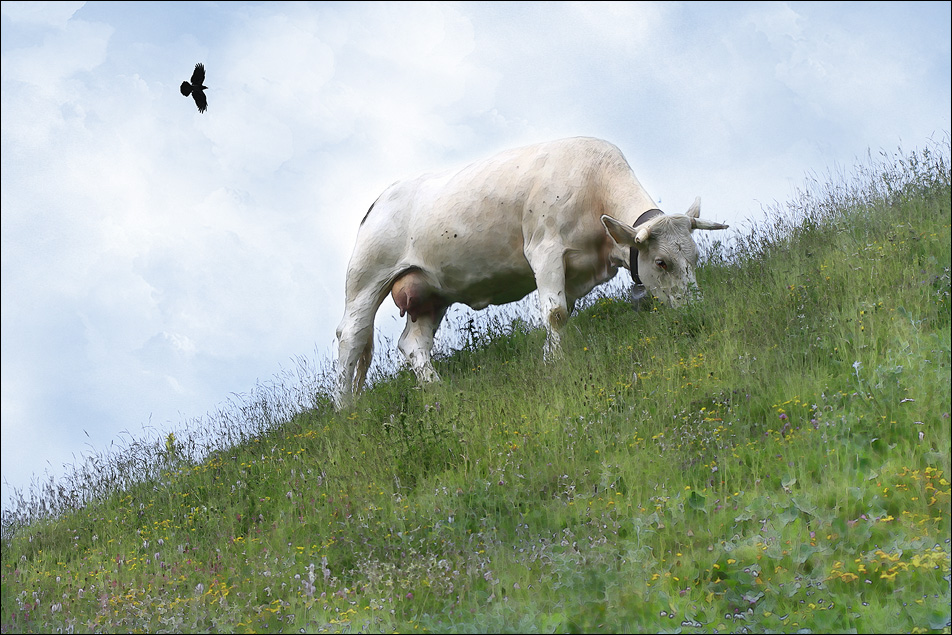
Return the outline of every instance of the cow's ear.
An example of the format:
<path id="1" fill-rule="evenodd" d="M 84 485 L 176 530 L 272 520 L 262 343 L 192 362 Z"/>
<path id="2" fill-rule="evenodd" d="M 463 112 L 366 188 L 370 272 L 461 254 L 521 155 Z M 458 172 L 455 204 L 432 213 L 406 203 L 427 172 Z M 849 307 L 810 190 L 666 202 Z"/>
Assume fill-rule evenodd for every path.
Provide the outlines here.
<path id="1" fill-rule="evenodd" d="M 686 213 L 686 214 L 691 220 L 691 229 L 692 231 L 696 229 L 708 230 L 727 229 L 728 225 L 702 219 L 699 217 L 700 213 L 700 197 L 696 197 L 694 202 Z"/>
<path id="2" fill-rule="evenodd" d="M 708 221 L 704 219 L 692 219 L 691 229 L 714 230 L 730 228 L 728 225 L 712 221 Z"/>
<path id="3" fill-rule="evenodd" d="M 607 215 L 602 215 L 601 220 L 609 234 L 618 245 L 632 246 L 636 246 L 637 240 L 636 230 L 632 227 L 621 222 Z"/>
<path id="4" fill-rule="evenodd" d="M 699 218 L 701 201 L 700 197 L 696 197 L 694 202 L 686 213 L 686 216 L 694 218 Z"/>

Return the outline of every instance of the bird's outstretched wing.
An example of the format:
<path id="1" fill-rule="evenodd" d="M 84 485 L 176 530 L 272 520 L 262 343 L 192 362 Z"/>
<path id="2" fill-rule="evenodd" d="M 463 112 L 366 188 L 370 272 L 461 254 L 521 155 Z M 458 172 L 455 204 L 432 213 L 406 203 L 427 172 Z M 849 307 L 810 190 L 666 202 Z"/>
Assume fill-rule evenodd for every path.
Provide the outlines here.
<path id="1" fill-rule="evenodd" d="M 204 113 L 207 108 L 207 99 L 205 95 L 203 90 L 194 90 L 192 95 L 200 113 Z"/>
<path id="2" fill-rule="evenodd" d="M 205 79 L 205 71 L 204 66 L 201 62 L 195 65 L 195 68 L 191 77 L 191 84 L 195 87 L 201 87 Z"/>

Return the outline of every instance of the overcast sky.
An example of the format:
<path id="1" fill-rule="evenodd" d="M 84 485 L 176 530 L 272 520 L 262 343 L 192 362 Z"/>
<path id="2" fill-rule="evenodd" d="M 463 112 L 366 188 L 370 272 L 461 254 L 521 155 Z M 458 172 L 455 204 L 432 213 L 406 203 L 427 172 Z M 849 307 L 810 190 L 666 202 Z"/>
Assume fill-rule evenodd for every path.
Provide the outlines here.
<path id="1" fill-rule="evenodd" d="M 702 196 L 702 216 L 741 228 L 763 219 L 763 207 L 786 201 L 810 174 L 850 167 L 870 153 L 915 149 L 945 137 L 950 127 L 950 3 L 672 3 L 430 3 L 2 2 L 2 502 L 37 475 L 58 474 L 89 448 L 104 449 L 120 435 L 200 417 L 289 367 L 295 358 L 332 359 L 335 330 L 342 313 L 345 269 L 362 215 L 385 187 L 401 177 L 456 166 L 526 143 L 580 135 L 606 138 L 620 147 L 650 194 L 669 212 L 684 212 L 696 196 Z M 203 115 L 178 90 L 198 61 L 207 67 L 208 109 Z M 394 335 L 400 330 L 393 310 L 385 305 L 377 324 Z"/>

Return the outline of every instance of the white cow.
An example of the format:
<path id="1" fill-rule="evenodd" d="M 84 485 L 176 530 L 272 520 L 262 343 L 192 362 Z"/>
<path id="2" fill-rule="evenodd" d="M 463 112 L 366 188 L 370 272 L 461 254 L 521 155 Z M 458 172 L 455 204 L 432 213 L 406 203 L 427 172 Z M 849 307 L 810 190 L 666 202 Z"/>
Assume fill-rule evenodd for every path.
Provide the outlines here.
<path id="1" fill-rule="evenodd" d="M 616 275 L 619 266 L 627 267 L 664 303 L 677 307 L 694 293 L 697 248 L 690 233 L 695 229 L 725 229 L 726 225 L 699 219 L 700 198 L 696 200 L 686 214 L 664 215 L 639 182 L 618 147 L 603 140 L 579 137 L 547 142 L 506 151 L 463 168 L 393 183 L 373 204 L 362 221 L 347 272 L 344 316 L 337 329 L 338 345 L 335 404 L 338 409 L 347 406 L 362 387 L 372 359 L 374 318 L 388 292 L 408 322 L 397 344 L 421 382 L 440 380 L 430 360 L 434 336 L 449 305 L 462 302 L 475 309 L 519 300 L 537 288 L 546 331 L 545 360 L 557 359 L 561 353 L 560 332 L 578 299 Z"/>

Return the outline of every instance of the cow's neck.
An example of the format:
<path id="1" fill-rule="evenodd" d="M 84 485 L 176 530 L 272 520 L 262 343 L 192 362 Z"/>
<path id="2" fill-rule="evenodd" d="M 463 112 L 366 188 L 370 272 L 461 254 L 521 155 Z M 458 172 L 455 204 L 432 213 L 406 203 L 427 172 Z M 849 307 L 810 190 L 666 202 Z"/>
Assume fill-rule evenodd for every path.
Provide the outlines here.
<path id="1" fill-rule="evenodd" d="M 643 285 L 638 273 L 638 256 L 636 247 L 630 247 L 630 254 L 629 268 L 632 278 L 636 285 Z M 632 226 L 637 229 L 639 226 L 656 217 L 664 214 L 661 209 L 653 208 L 641 214 L 636 220 Z"/>

